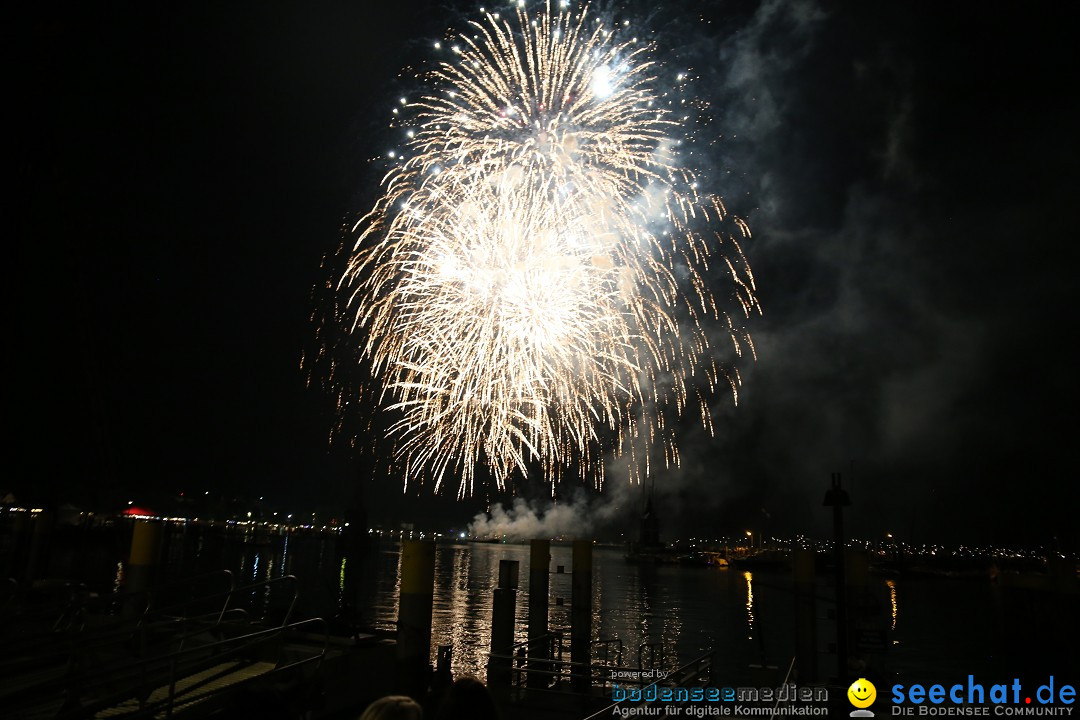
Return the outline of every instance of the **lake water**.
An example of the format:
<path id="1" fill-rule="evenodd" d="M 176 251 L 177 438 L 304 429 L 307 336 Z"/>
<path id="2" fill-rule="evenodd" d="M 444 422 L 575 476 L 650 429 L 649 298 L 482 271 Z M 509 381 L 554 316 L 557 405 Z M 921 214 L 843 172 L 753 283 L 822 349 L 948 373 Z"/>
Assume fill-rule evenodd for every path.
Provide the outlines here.
<path id="1" fill-rule="evenodd" d="M 781 679 L 796 649 L 793 581 L 790 570 L 763 571 L 627 564 L 620 548 L 595 547 L 593 558 L 593 638 L 622 640 L 624 666 L 637 666 L 639 648 L 646 644 L 663 653 L 668 664 L 688 662 L 715 648 L 718 674 L 726 683 L 767 684 L 772 679 L 750 669 L 751 663 L 778 666 Z M 881 629 L 882 646 L 868 655 L 873 675 L 897 682 L 946 682 L 973 674 L 990 682 L 1040 673 L 1077 677 L 1076 599 L 1003 587 L 984 579 L 881 577 L 871 574 L 867 593 L 872 625 Z M 375 541 L 361 551 L 343 552 L 344 541 L 334 535 L 271 535 L 256 542 L 239 534 L 221 537 L 190 531 L 172 534 L 165 548 L 168 574 L 175 577 L 223 568 L 233 571 L 240 585 L 293 574 L 301 580 L 297 611 L 303 616 L 341 617 L 386 631 L 395 629 L 400 552 L 397 541 Z M 523 642 L 527 637 L 529 545 L 460 543 L 439 543 L 436 552 L 432 645 L 452 644 L 454 673 L 484 676 L 489 645 L 492 598 L 501 559 L 520 562 L 516 639 Z M 550 572 L 550 628 L 570 634 L 571 547 L 552 546 Z M 819 666 L 829 670 L 836 661 L 824 652 L 834 630 L 828 617 L 830 576 L 818 576 Z M 247 600 L 252 609 L 268 610 L 276 604 L 272 587 L 255 590 Z"/>

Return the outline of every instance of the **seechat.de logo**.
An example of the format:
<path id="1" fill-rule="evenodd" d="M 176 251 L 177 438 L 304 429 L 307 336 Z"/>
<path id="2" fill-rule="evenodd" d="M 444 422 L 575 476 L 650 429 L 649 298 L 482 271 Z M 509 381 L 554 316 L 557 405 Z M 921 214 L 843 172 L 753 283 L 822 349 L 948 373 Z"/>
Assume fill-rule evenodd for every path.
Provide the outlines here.
<path id="1" fill-rule="evenodd" d="M 849 686 L 847 694 L 849 701 L 856 709 L 850 713 L 850 717 L 874 717 L 874 712 L 865 709 L 872 705 L 876 697 L 876 688 L 871 682 L 864 678 L 860 678 Z"/>
<path id="2" fill-rule="evenodd" d="M 1072 706 L 1076 700 L 1076 688 L 1051 675 L 1045 683 L 1032 690 L 1024 687 L 1019 678 L 1013 678 L 1010 683 L 993 684 L 988 686 L 976 681 L 974 675 L 968 675 L 966 683 L 924 685 L 920 684 L 905 685 L 897 684 L 892 686 L 892 716 L 950 716 L 954 715 L 1033 716 L 1064 715 L 1072 714 Z"/>

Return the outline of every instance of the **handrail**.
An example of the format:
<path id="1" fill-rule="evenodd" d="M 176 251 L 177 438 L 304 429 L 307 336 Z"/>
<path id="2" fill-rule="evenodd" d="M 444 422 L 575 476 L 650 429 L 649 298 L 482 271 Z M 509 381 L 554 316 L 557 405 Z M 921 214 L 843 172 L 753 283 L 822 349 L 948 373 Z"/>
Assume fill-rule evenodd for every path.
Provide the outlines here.
<path id="1" fill-rule="evenodd" d="M 527 677 L 529 673 L 558 677 L 563 675 L 562 669 L 546 670 L 540 668 L 569 668 L 592 667 L 592 663 L 576 663 L 563 661 L 564 651 L 563 632 L 551 630 L 544 634 L 515 643 L 509 647 L 507 654 L 489 653 L 489 660 L 502 660 L 508 662 L 514 678 L 510 686 L 519 689 L 523 683 L 523 676 Z M 603 645 L 603 668 L 608 669 L 620 665 L 622 661 L 624 646 L 620 637 L 591 640 L 589 644 L 591 656 L 592 648 Z M 528 649 L 535 644 L 548 644 L 547 658 L 528 657 Z M 612 644 L 617 647 L 615 654 L 615 666 L 609 664 Z"/>
<path id="2" fill-rule="evenodd" d="M 143 613 L 143 617 L 151 615 L 164 615 L 179 609 L 184 609 L 181 615 L 188 616 L 187 608 L 196 603 L 220 597 L 227 597 L 236 587 L 235 576 L 230 570 L 222 569 L 187 578 L 180 579 L 137 592 L 128 594 L 126 600 L 141 594 L 146 594 L 148 599 L 146 608 Z M 215 592 L 200 596 L 187 598 L 186 600 L 161 607 L 154 607 L 155 600 L 168 597 L 169 589 L 176 588 L 186 589 L 194 587 L 204 581 L 219 577 L 227 581 L 227 586 Z M 225 610 L 224 604 L 219 613 L 223 614 Z"/>
<path id="3" fill-rule="evenodd" d="M 288 631 L 295 631 L 303 625 L 318 623 L 323 627 L 323 645 L 321 651 L 316 655 L 282 665 L 279 659 L 275 668 L 267 674 L 280 672 L 313 662 L 321 662 L 325 655 L 329 642 L 329 626 L 322 617 L 304 620 L 293 624 L 254 633 L 245 637 L 254 637 L 255 635 L 268 634 L 274 637 L 284 634 Z M 177 698 L 181 699 L 214 680 L 214 677 L 209 677 L 186 687 L 178 696 L 176 692 L 175 661 L 170 662 L 169 691 L 168 697 L 148 707 L 140 708 L 140 712 L 146 712 L 149 708 L 152 712 L 161 713 L 161 705 L 165 705 L 166 718 L 171 718 Z M 246 682 L 253 681 L 254 677 L 201 696 L 204 699 L 227 692 Z M 231 652 L 237 652 L 256 643 L 250 643 Z M 214 659 L 219 661 L 226 656 L 221 656 Z"/>
<path id="4" fill-rule="evenodd" d="M 637 669 L 644 669 L 647 664 L 652 667 L 663 666 L 666 654 L 666 646 L 663 640 L 659 642 L 644 642 L 639 645 L 637 651 Z M 645 662 L 645 650 L 649 649 L 649 659 L 648 663 Z M 659 648 L 659 660 L 657 660 L 657 648 Z"/>
<path id="5" fill-rule="evenodd" d="M 206 621 L 209 616 L 216 615 L 211 627 L 221 623 L 227 614 L 228 589 L 191 597 L 184 602 L 158 607 L 154 607 L 154 598 L 165 597 L 171 588 L 191 588 L 217 577 L 226 578 L 229 590 L 234 586 L 232 573 L 225 569 L 174 581 L 151 589 L 99 597 L 77 592 L 82 586 L 69 585 L 64 588 L 69 592 L 62 611 L 48 632 L 38 632 L 10 639 L 5 644 L 6 654 L 11 660 L 4 664 L 32 662 L 37 666 L 66 660 L 70 668 L 79 665 L 79 656 L 115 644 L 127 643 L 135 637 L 143 645 L 148 632 L 177 625 L 178 618 L 166 615 L 179 608 L 220 598 L 222 606 L 209 614 L 178 619 L 196 623 Z M 108 613 L 110 609 L 129 607 L 141 597 L 149 599 L 139 617 Z M 86 625 L 90 616 L 107 618 L 106 622 L 92 626 Z M 27 658 L 20 654 L 33 650 L 33 657 Z"/>
<path id="6" fill-rule="evenodd" d="M 194 596 L 186 601 L 154 608 L 152 599 L 139 618 L 120 618 L 103 626 L 87 629 L 84 624 L 75 629 L 48 634 L 45 639 L 38 639 L 32 661 L 35 667 L 49 666 L 66 667 L 61 676 L 29 685 L 4 696 L 5 702 L 17 702 L 26 697 L 54 692 L 64 692 L 70 697 L 78 697 L 88 678 L 102 677 L 102 667 L 122 667 L 131 662 L 143 663 L 183 651 L 189 639 L 219 629 L 225 621 L 247 622 L 247 612 L 241 608 L 228 606 L 235 588 L 231 571 L 222 570 L 171 583 L 154 589 L 159 598 L 165 596 L 171 586 L 189 588 L 209 578 L 222 577 L 228 580 L 229 589 L 225 592 Z M 220 607 L 208 613 L 191 617 L 174 617 L 164 613 L 218 598 L 222 599 Z M 94 663 L 95 655 L 111 647 L 126 647 L 128 656 L 104 665 Z M 141 591 L 108 598 L 104 607 L 127 603 L 131 599 L 152 591 Z M 196 652 L 220 644 L 220 640 L 213 643 L 203 643 L 189 649 Z M 156 644 L 150 640 L 156 635 L 164 639 Z"/>
<path id="7" fill-rule="evenodd" d="M 564 632 L 551 630 L 544 634 L 515 643 L 509 647 L 511 657 L 520 649 L 528 649 L 532 644 L 549 640 L 557 641 L 551 645 L 557 645 L 561 651 L 563 645 Z M 600 645 L 605 646 L 605 656 L 610 645 L 617 644 L 619 648 L 616 663 L 621 662 L 624 644 L 621 638 L 613 637 L 613 638 L 590 640 L 590 648 Z M 505 660 L 507 656 L 494 653 L 489 656 Z M 544 662 L 550 661 L 552 658 L 545 658 Z"/>
<path id="8" fill-rule="evenodd" d="M 526 647 L 534 642 L 550 638 L 556 638 L 560 639 L 563 637 L 564 633 L 554 630 L 549 630 L 549 631 L 539 636 L 528 638 L 525 640 L 514 643 L 511 647 L 512 649 L 516 649 L 520 647 Z"/>
<path id="9" fill-rule="evenodd" d="M 283 584 L 290 583 L 293 587 L 293 594 L 282 620 L 282 628 L 286 625 L 291 617 L 296 605 L 299 594 L 299 584 L 298 580 L 295 576 L 290 574 L 235 588 L 229 592 L 229 599 L 226 603 L 226 608 L 230 604 L 233 598 L 252 591 L 264 586 L 268 587 L 278 583 Z"/>
<path id="10" fill-rule="evenodd" d="M 63 596 L 46 598 L 43 602 L 26 603 L 20 601 L 20 596 L 33 591 L 28 588 L 20 588 L 16 580 L 9 578 L 5 584 L 10 594 L 4 602 L 16 611 L 15 614 L 22 622 L 18 624 L 8 622 L 2 630 L 9 630 L 20 625 L 25 626 L 26 621 L 49 625 L 49 631 L 34 633 L 34 637 L 45 637 L 71 624 L 70 615 L 77 612 L 84 602 L 89 592 L 84 584 L 72 581 L 52 584 L 48 590 Z M 28 640 L 29 635 L 3 638 L 6 644 Z"/>
<path id="11" fill-rule="evenodd" d="M 605 639 L 598 639 L 590 643 L 590 651 L 593 646 L 603 645 L 603 660 L 606 665 L 609 659 L 611 645 L 616 643 L 617 647 L 616 659 L 615 662 L 617 665 L 622 663 L 624 648 L 624 644 L 620 637 Z"/>
<path id="12" fill-rule="evenodd" d="M 610 681 L 612 672 L 625 672 L 627 676 L 626 685 L 646 685 L 655 682 L 650 679 L 633 679 L 639 672 L 640 668 L 590 662 L 578 662 L 563 660 L 561 656 L 541 659 L 533 658 L 534 664 L 531 668 L 527 662 L 528 658 L 523 655 L 523 643 L 517 643 L 517 650 L 509 654 L 491 653 L 488 659 L 505 661 L 512 664 L 511 668 L 514 678 L 511 687 L 519 692 L 527 683 L 525 679 L 531 674 L 535 676 L 543 676 L 556 679 L 561 678 L 569 680 L 574 674 L 574 670 L 582 670 L 591 688 L 599 680 L 601 687 L 606 687 Z M 531 691 L 543 688 L 530 688 Z"/>
<path id="13" fill-rule="evenodd" d="M 781 686 L 782 687 L 786 687 L 789 681 L 792 672 L 795 666 L 797 656 L 793 655 L 786 674 Z M 770 716 L 770 720 L 774 720 L 781 701 L 779 694 Z"/>
<path id="14" fill-rule="evenodd" d="M 219 664 L 240 655 L 264 642 L 309 625 L 318 624 L 323 628 L 323 643 L 319 652 L 313 656 L 282 665 L 279 658 L 273 673 L 323 659 L 328 648 L 329 630 L 324 618 L 313 618 L 291 624 L 269 628 L 199 647 L 182 649 L 169 654 L 119 666 L 104 668 L 97 674 L 114 677 L 125 672 L 138 677 L 138 682 L 121 690 L 115 691 L 108 696 L 59 714 L 58 718 L 74 718 L 91 714 L 131 698 L 138 698 L 140 703 L 139 713 L 158 712 L 167 707 L 169 715 L 176 700 L 214 680 L 210 678 L 176 692 L 177 671 L 183 667 L 188 673 L 201 664 L 212 663 Z M 169 686 L 169 694 L 164 698 L 147 704 L 150 690 L 165 686 Z"/>

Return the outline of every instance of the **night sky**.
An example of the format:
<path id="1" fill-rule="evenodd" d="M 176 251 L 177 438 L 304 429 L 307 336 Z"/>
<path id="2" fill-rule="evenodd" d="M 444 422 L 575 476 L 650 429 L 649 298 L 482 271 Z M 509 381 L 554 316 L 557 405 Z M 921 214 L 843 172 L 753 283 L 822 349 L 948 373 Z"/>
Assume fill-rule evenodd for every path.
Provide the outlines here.
<path id="1" fill-rule="evenodd" d="M 888 531 L 918 541 L 986 541 L 1077 546 L 1075 333 L 1078 183 L 1076 22 L 1067 3 L 995 9 L 976 3 L 665 2 L 661 7 L 617 9 L 618 16 L 648 18 L 666 65 L 695 73 L 695 93 L 712 101 L 714 140 L 704 175 L 732 212 L 747 219 L 755 237 L 746 246 L 765 313 L 751 323 L 759 361 L 744 364 L 739 406 L 718 397 L 716 440 L 686 426 L 683 469 L 657 475 L 658 503 L 688 531 L 823 532 L 828 516 L 820 504 L 831 472 L 842 472 L 853 497 L 852 531 L 876 538 Z M 326 443 L 333 408 L 325 396 L 306 387 L 299 357 L 312 343 L 311 290 L 327 278 L 319 263 L 340 244 L 342 224 L 371 207 L 383 171 L 391 104 L 417 84 L 400 70 L 432 59 L 431 42 L 476 14 L 476 7 L 407 3 L 196 2 L 53 5 L 18 11 L 6 21 L 8 188 L 5 199 L 9 312 L 15 336 L 7 344 L 11 464 L 0 485 L 22 500 L 114 508 L 129 498 L 147 502 L 182 492 L 268 498 L 274 508 L 344 507 L 362 494 L 374 521 L 463 522 L 485 501 L 403 496 L 399 484 L 365 480 L 375 460 Z"/>

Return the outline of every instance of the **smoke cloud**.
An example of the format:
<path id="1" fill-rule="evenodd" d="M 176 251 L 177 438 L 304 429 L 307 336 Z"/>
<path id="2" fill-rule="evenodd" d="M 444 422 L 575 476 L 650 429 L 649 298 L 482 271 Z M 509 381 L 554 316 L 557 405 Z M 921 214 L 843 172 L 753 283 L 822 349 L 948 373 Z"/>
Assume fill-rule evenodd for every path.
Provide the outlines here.
<path id="1" fill-rule="evenodd" d="M 603 493 L 588 495 L 582 491 L 572 492 L 567 499 L 553 501 L 548 499 L 531 501 L 518 497 L 509 505 L 496 505 L 487 513 L 478 513 L 468 527 L 469 534 L 478 539 L 494 539 L 517 540 L 566 538 L 571 539 L 593 538 L 616 531 L 623 526 L 635 507 L 634 498 L 634 486 L 629 483 L 608 481 Z"/>
<path id="2" fill-rule="evenodd" d="M 477 514 L 469 527 L 469 534 L 480 539 L 496 539 L 519 540 L 553 538 L 572 535 L 576 537 L 591 532 L 592 524 L 582 507 L 571 504 L 553 504 L 546 508 L 540 508 L 518 497 L 509 508 L 497 504 L 489 514 L 483 513 Z"/>

